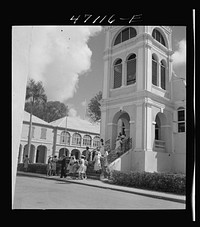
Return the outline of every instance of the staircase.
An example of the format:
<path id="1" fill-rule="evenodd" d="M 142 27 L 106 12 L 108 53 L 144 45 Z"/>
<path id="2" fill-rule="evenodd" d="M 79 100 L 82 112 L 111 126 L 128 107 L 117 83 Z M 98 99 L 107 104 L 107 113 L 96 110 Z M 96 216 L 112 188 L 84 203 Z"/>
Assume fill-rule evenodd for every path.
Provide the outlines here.
<path id="1" fill-rule="evenodd" d="M 107 159 L 109 164 L 116 160 L 116 159 L 125 153 L 132 148 L 132 138 L 127 138 L 129 139 L 125 139 L 125 141 L 123 145 L 124 147 L 122 148 L 123 152 L 118 156 L 115 151 L 116 150 L 108 150 L 108 154 L 109 152 Z M 107 144 L 108 144 L 110 140 L 109 140 L 105 142 L 107 142 Z M 108 145 L 106 146 L 110 148 L 110 146 Z"/>

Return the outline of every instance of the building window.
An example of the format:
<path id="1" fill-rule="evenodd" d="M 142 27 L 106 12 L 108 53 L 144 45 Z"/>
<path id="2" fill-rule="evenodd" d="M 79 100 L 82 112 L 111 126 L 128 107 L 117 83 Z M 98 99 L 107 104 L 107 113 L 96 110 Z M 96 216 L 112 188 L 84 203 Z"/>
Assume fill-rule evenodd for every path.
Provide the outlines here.
<path id="1" fill-rule="evenodd" d="M 64 131 L 61 133 L 60 139 L 60 143 L 63 144 L 68 144 L 69 146 L 70 142 L 70 134 L 68 132 Z"/>
<path id="2" fill-rule="evenodd" d="M 72 145 L 76 145 L 81 146 L 81 135 L 78 133 L 74 133 L 72 139 Z"/>
<path id="3" fill-rule="evenodd" d="M 152 59 L 152 84 L 157 86 L 157 81 L 158 83 L 157 78 L 157 67 L 158 63 L 157 65 L 157 60 L 155 56 L 153 54 Z"/>
<path id="4" fill-rule="evenodd" d="M 99 147 L 100 145 L 100 137 L 96 136 L 93 138 L 93 147 Z"/>
<path id="5" fill-rule="evenodd" d="M 164 61 L 162 59 L 161 64 L 161 88 L 165 90 L 166 88 L 166 69 Z"/>
<path id="6" fill-rule="evenodd" d="M 91 147 L 92 141 L 92 140 L 91 136 L 87 135 L 86 134 L 83 138 L 83 146 L 87 146 Z"/>
<path id="7" fill-rule="evenodd" d="M 136 82 L 136 56 L 137 55 L 133 54 L 131 55 L 130 55 L 127 61 L 127 85 L 128 85 L 132 84 Z"/>
<path id="8" fill-rule="evenodd" d="M 117 36 L 114 42 L 114 45 L 116 45 L 132 38 L 136 36 L 137 34 L 136 30 L 134 28 L 130 27 L 123 29 Z"/>
<path id="9" fill-rule="evenodd" d="M 160 118 L 157 116 L 156 115 L 156 119 L 155 122 L 156 120 L 155 129 L 155 140 L 160 140 L 161 138 L 160 126 L 161 126 Z"/>
<path id="10" fill-rule="evenodd" d="M 184 132 L 185 132 L 185 109 L 183 107 L 179 107 L 181 108 L 178 108 L 178 131 L 179 133 Z"/>
<path id="11" fill-rule="evenodd" d="M 164 39 L 164 38 L 160 32 L 161 31 L 159 31 L 156 29 L 154 29 L 152 34 L 153 38 L 163 45 L 166 46 Z"/>
<path id="12" fill-rule="evenodd" d="M 117 88 L 121 86 L 122 84 L 122 61 L 123 60 L 119 59 L 115 62 L 114 67 L 114 88 Z"/>
<path id="13" fill-rule="evenodd" d="M 41 134 L 40 139 L 46 139 L 46 137 L 47 129 L 45 128 L 41 128 Z"/>

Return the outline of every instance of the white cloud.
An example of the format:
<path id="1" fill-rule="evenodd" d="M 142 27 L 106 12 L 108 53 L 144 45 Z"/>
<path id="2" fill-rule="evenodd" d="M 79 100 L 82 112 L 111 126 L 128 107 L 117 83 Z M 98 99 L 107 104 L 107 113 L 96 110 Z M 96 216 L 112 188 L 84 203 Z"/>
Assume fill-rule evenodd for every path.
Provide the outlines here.
<path id="1" fill-rule="evenodd" d="M 184 39 L 182 40 L 179 42 L 178 41 L 177 47 L 178 45 L 178 50 L 174 52 L 174 54 L 172 56 L 173 63 L 173 67 L 176 67 L 181 65 L 186 64 L 186 40 Z"/>
<path id="2" fill-rule="evenodd" d="M 77 117 L 77 110 L 74 108 L 70 108 L 69 111 L 68 115 L 71 117 Z"/>
<path id="3" fill-rule="evenodd" d="M 30 77 L 35 79 L 43 81 L 48 100 L 52 100 L 65 101 L 73 96 L 77 89 L 78 85 L 79 77 L 89 70 L 90 70 L 92 53 L 87 44 L 89 38 L 97 34 L 102 28 L 99 26 L 50 26 L 48 27 L 42 26 L 38 27 L 33 27 L 31 48 L 30 55 Z"/>

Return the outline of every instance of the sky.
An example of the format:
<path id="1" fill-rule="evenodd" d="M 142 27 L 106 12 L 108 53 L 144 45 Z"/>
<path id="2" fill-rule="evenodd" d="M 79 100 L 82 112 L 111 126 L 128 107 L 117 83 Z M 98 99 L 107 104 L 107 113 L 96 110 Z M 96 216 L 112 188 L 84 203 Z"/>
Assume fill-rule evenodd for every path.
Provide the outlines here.
<path id="1" fill-rule="evenodd" d="M 105 34 L 101 26 L 50 26 L 46 27 L 42 26 L 28 26 L 14 26 L 13 29 L 13 36 L 12 36 L 14 48 L 17 48 L 20 52 L 19 58 L 17 59 L 19 67 L 23 67 L 24 64 L 28 64 L 29 68 L 29 73 L 28 77 L 33 78 L 37 81 L 42 80 L 47 95 L 48 101 L 59 101 L 65 103 L 70 109 L 69 115 L 74 117 L 85 118 L 86 105 L 98 92 L 102 90 L 103 74 L 103 53 L 105 45 Z M 172 26 L 172 49 L 174 52 L 172 57 L 173 59 L 173 68 L 176 74 L 181 77 L 185 77 L 186 71 L 186 27 L 182 26 Z"/>

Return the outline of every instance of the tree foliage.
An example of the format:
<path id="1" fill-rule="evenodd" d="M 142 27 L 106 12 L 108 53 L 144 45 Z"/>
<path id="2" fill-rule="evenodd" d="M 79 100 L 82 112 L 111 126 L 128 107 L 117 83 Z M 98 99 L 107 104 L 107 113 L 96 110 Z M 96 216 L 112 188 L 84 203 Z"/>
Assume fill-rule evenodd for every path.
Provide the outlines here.
<path id="1" fill-rule="evenodd" d="M 101 112 L 100 108 L 101 104 L 100 102 L 102 98 L 102 93 L 100 90 L 99 93 L 96 94 L 95 97 L 93 97 L 90 101 L 88 105 L 87 115 L 88 115 L 92 122 L 98 122 L 101 118 Z"/>
<path id="2" fill-rule="evenodd" d="M 31 78 L 28 82 L 26 89 L 26 97 L 25 110 L 31 114 L 31 110 L 33 114 L 34 115 L 45 121 L 50 122 L 56 120 L 65 116 L 68 111 L 68 109 L 66 105 L 65 104 L 58 101 L 48 101 L 47 103 L 47 96 L 46 96 L 44 88 L 41 81 L 37 82 L 36 82 L 32 79 Z"/>

